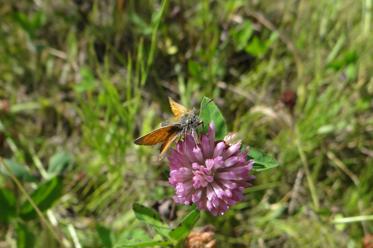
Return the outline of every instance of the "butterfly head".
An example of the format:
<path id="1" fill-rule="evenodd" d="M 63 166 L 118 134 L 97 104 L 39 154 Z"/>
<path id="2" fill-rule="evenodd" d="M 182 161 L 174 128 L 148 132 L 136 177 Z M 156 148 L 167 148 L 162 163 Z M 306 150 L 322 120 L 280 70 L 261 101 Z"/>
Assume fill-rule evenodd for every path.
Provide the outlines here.
<path id="1" fill-rule="evenodd" d="M 193 110 L 183 116 L 180 121 L 180 126 L 181 124 L 182 129 L 193 130 L 197 128 L 198 126 L 202 124 L 202 122 L 196 112 L 196 111 Z"/>

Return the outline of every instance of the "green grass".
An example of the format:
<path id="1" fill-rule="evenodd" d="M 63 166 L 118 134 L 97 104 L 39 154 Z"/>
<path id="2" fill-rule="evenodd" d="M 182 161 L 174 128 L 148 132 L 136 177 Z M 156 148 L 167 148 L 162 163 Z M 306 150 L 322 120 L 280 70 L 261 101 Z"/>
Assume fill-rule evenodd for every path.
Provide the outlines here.
<path id="1" fill-rule="evenodd" d="M 137 202 L 150 206 L 156 201 L 171 197 L 173 193 L 167 183 L 167 161 L 157 161 L 158 149 L 134 146 L 133 139 L 151 130 L 170 115 L 167 99 L 169 95 L 190 107 L 198 107 L 203 95 L 212 98 L 219 106 L 228 122 L 228 130 L 238 132 L 244 143 L 273 154 L 282 166 L 256 175 L 254 186 L 246 191 L 246 199 L 220 218 L 203 214 L 197 226 L 214 225 L 219 247 L 361 247 L 363 236 L 373 232 L 372 216 L 373 188 L 373 114 L 372 110 L 373 82 L 372 71 L 373 63 L 372 0 L 308 1 L 211 1 L 121 1 L 5 1 L 0 5 L 0 156 L 11 160 L 9 173 L 2 164 L 0 178 L 0 201 L 8 203 L 0 205 L 0 245 L 30 247 L 30 242 L 39 248 L 48 242 L 51 247 L 103 247 L 103 234 L 108 234 L 113 242 L 128 237 L 143 237 L 138 227 L 151 235 L 155 234 L 135 220 L 132 205 Z M 13 217 L 28 200 L 23 190 L 30 194 L 53 177 L 52 166 L 65 168 L 59 174 L 63 183 L 61 195 L 43 215 L 44 220 L 37 217 L 27 220 Z M 293 112 L 281 102 L 282 93 L 290 89 L 296 93 L 297 99 Z M 66 155 L 52 165 L 51 157 L 62 152 Z M 20 181 L 20 186 L 9 175 L 14 175 Z M 180 219 L 185 208 L 179 207 Z"/>

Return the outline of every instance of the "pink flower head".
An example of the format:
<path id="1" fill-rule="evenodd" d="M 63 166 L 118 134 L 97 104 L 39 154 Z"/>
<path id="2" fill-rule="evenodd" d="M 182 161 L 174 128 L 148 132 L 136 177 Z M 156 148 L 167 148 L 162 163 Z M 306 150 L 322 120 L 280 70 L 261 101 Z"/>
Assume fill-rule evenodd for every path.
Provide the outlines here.
<path id="1" fill-rule="evenodd" d="M 252 168 L 253 161 L 247 159 L 247 152 L 240 151 L 241 145 L 241 141 L 231 145 L 223 141 L 215 141 L 215 125 L 211 123 L 208 130 L 208 134 L 203 134 L 198 145 L 190 134 L 186 135 L 184 140 L 177 142 L 176 149 L 172 149 L 168 157 L 170 164 L 170 175 L 169 182 L 176 188 L 176 194 L 173 199 L 178 203 L 188 205 L 194 203 L 199 209 L 208 211 L 215 215 L 221 215 L 237 202 L 243 199 L 243 189 L 250 186 L 250 181 L 254 178 L 248 174 Z"/>

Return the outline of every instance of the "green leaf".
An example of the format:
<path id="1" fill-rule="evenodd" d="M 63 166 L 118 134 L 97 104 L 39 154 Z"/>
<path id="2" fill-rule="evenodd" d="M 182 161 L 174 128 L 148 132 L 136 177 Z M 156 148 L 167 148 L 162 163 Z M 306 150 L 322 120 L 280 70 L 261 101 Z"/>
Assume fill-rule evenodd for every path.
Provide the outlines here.
<path id="1" fill-rule="evenodd" d="M 207 97 L 203 97 L 200 107 L 200 118 L 203 122 L 203 132 L 207 132 L 210 122 L 214 122 L 216 129 L 216 138 L 219 139 L 223 139 L 227 132 L 227 127 L 226 122 L 221 112 L 218 107 L 212 100 Z"/>
<path id="2" fill-rule="evenodd" d="M 171 241 L 165 241 L 157 239 L 156 240 L 152 240 L 143 230 L 139 229 L 129 229 L 120 234 L 120 236 L 117 242 L 115 243 L 114 248 L 127 247 L 150 247 L 154 246 L 163 247 L 169 247 L 167 246 L 171 244 Z"/>
<path id="3" fill-rule="evenodd" d="M 349 80 L 353 80 L 356 79 L 358 71 L 357 65 L 355 64 L 349 64 L 346 68 L 345 73 L 346 75 Z"/>
<path id="4" fill-rule="evenodd" d="M 103 226 L 99 225 L 97 225 L 96 228 L 96 230 L 100 238 L 101 242 L 105 248 L 110 248 L 114 245 L 112 243 L 112 237 L 111 239 L 112 233 L 111 235 L 111 230 Z"/>
<path id="5" fill-rule="evenodd" d="M 35 243 L 35 237 L 32 232 L 28 229 L 26 225 L 19 223 L 18 223 L 16 227 L 17 243 L 17 248 L 30 248 L 34 247 Z"/>
<path id="6" fill-rule="evenodd" d="M 5 162 L 9 167 L 11 171 L 12 174 L 19 179 L 23 181 L 29 182 L 33 182 L 37 181 L 37 178 L 31 174 L 26 166 L 18 163 L 13 160 L 9 159 L 6 159 Z M 0 166 L 0 173 L 6 176 L 10 176 L 7 170 L 6 171 L 3 164 L 1 168 Z"/>
<path id="7" fill-rule="evenodd" d="M 279 164 L 272 156 L 264 154 L 264 153 L 256 149 L 250 147 L 248 155 L 249 159 L 253 159 L 254 161 L 253 171 L 262 171 L 274 168 L 278 166 L 279 166 Z"/>
<path id="8" fill-rule="evenodd" d="M 191 231 L 198 220 L 200 216 L 200 212 L 196 209 L 194 209 L 186 215 L 178 226 L 170 232 L 170 237 L 175 240 L 178 241 L 180 241 L 186 238 L 187 236 Z"/>
<path id="9" fill-rule="evenodd" d="M 138 31 L 145 35 L 149 35 L 152 33 L 152 29 L 150 25 L 141 17 L 135 13 L 133 12 L 131 13 L 130 13 L 128 17 L 134 26 L 134 27 L 138 29 Z"/>
<path id="10" fill-rule="evenodd" d="M 196 62 L 192 60 L 189 60 L 188 63 L 188 70 L 189 74 L 193 77 L 198 78 L 201 76 L 202 69 L 200 65 Z"/>
<path id="11" fill-rule="evenodd" d="M 240 50 L 244 49 L 247 45 L 251 36 L 252 36 L 254 30 L 251 21 L 246 20 L 241 24 L 240 24 L 233 28 L 230 32 L 234 43 L 236 48 L 236 50 Z"/>
<path id="12" fill-rule="evenodd" d="M 54 176 L 62 174 L 72 163 L 72 159 L 71 155 L 65 152 L 58 152 L 51 157 L 49 161 L 48 172 L 48 173 L 51 177 Z"/>
<path id="13" fill-rule="evenodd" d="M 25 14 L 21 12 L 15 12 L 12 16 L 14 21 L 26 32 L 27 32 L 30 37 L 31 38 L 35 38 L 36 34 L 36 31 L 41 28 L 44 24 L 46 20 L 46 16 L 44 12 L 38 11 L 39 12 L 35 12 L 30 16 Z"/>
<path id="14" fill-rule="evenodd" d="M 265 40 L 262 40 L 257 37 L 254 37 L 250 43 L 245 47 L 245 51 L 250 54 L 257 57 L 260 57 L 266 54 L 268 51 L 273 42 L 277 40 L 278 36 L 279 36 L 277 32 L 272 32 L 269 38 Z"/>
<path id="15" fill-rule="evenodd" d="M 135 203 L 133 206 L 133 208 L 136 218 L 141 221 L 152 226 L 156 232 L 165 237 L 169 237 L 169 230 L 170 232 L 168 225 L 162 222 L 162 220 L 159 214 L 154 210 L 145 206 Z"/>
<path id="16" fill-rule="evenodd" d="M 336 59 L 330 62 L 327 66 L 327 68 L 329 68 L 333 69 L 337 71 L 343 68 L 348 65 L 352 64 L 356 64 L 359 58 L 357 52 L 355 51 L 349 51 L 344 54 L 340 56 Z"/>
<path id="17" fill-rule="evenodd" d="M 50 208 L 62 195 L 62 191 L 63 187 L 62 178 L 58 177 L 55 177 L 41 184 L 31 195 L 31 197 L 34 202 L 41 211 L 44 211 Z M 35 210 L 28 200 L 21 205 L 20 212 L 21 217 L 25 220 L 29 220 L 34 218 L 38 215 Z"/>
<path id="18" fill-rule="evenodd" d="M 81 78 L 82 78 L 80 82 L 76 83 L 74 86 L 74 90 L 78 93 L 90 92 L 90 91 L 94 90 L 97 85 L 97 82 L 94 76 L 92 71 L 87 67 L 82 67 L 80 71 Z"/>
<path id="19" fill-rule="evenodd" d="M 119 243 L 123 243 L 126 241 L 128 241 L 132 243 L 143 241 L 150 241 L 152 240 L 145 231 L 141 229 L 137 229 L 127 228 L 121 233 L 120 234 L 117 238 L 114 246 L 115 246 Z"/>
<path id="20" fill-rule="evenodd" d="M 8 222 L 11 218 L 16 216 L 16 199 L 14 195 L 10 190 L 3 188 L 4 189 L 0 189 L 0 222 Z"/>
<path id="21" fill-rule="evenodd" d="M 254 37 L 252 41 L 245 47 L 245 51 L 250 54 L 254 56 L 259 57 L 265 54 L 267 50 L 266 43 L 262 41 L 257 37 Z"/>
<path id="22" fill-rule="evenodd" d="M 133 242 L 126 240 L 122 240 L 122 241 L 117 243 L 114 247 L 114 248 L 129 247 L 152 247 L 156 246 L 161 247 L 166 247 L 172 243 L 169 241 L 157 240 L 149 241 L 137 242 Z"/>

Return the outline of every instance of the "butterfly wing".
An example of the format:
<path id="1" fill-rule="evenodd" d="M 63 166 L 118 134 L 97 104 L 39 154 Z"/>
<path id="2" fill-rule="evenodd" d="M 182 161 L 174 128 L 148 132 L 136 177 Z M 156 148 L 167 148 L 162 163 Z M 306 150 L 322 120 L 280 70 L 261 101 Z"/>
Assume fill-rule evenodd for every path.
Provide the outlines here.
<path id="1" fill-rule="evenodd" d="M 177 132 L 170 134 L 170 135 L 167 140 L 163 143 L 160 149 L 160 156 L 159 154 L 160 159 L 163 158 L 163 157 L 165 153 L 169 148 L 171 144 L 175 141 L 178 136 L 178 133 Z"/>
<path id="2" fill-rule="evenodd" d="M 169 96 L 169 102 L 171 109 L 172 112 L 176 118 L 180 117 L 189 111 L 188 110 L 188 109 L 182 105 L 176 102 L 171 98 Z"/>
<path id="3" fill-rule="evenodd" d="M 134 142 L 135 144 L 140 145 L 153 145 L 166 142 L 172 134 L 177 133 L 179 132 L 180 128 L 178 125 L 170 125 L 168 126 L 162 127 L 155 130 L 141 137 L 137 138 Z"/>

